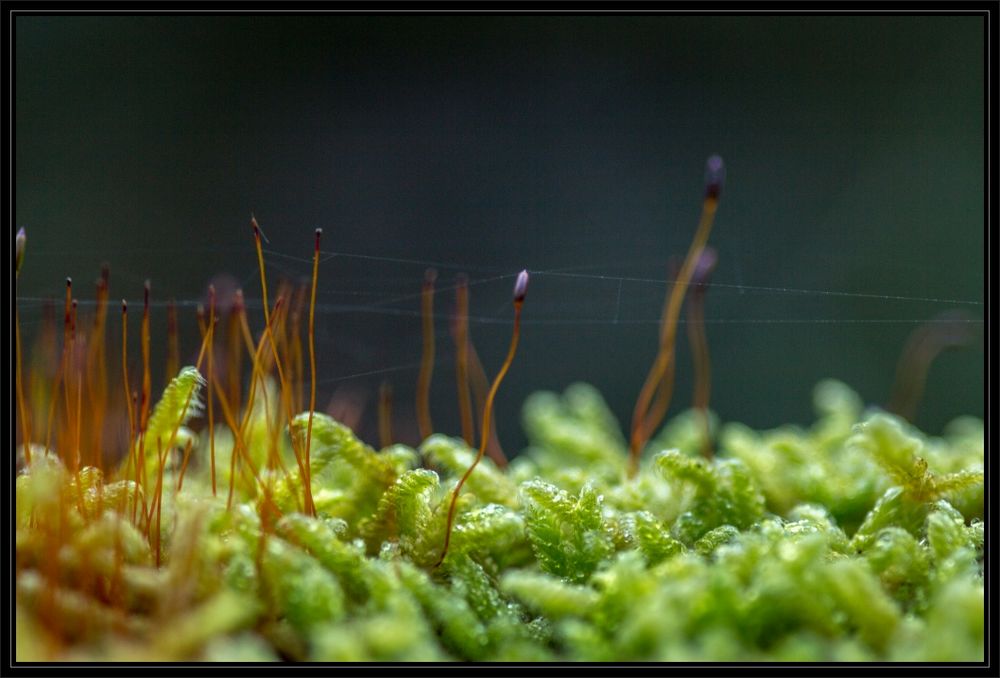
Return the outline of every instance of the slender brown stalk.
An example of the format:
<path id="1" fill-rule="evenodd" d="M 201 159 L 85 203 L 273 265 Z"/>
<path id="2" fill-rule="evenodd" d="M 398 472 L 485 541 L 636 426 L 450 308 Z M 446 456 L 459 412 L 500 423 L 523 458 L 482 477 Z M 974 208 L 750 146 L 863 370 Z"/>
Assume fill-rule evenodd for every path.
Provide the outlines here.
<path id="1" fill-rule="evenodd" d="M 17 312 L 15 308 L 15 331 L 16 353 L 15 379 L 17 395 L 17 403 L 21 427 L 22 445 L 26 465 L 30 467 L 32 462 L 31 451 L 31 441 L 30 422 L 23 392 L 22 377 L 22 356 L 21 337 Z"/>
<path id="2" fill-rule="evenodd" d="M 471 445 L 474 437 L 474 428 L 469 388 L 468 351 L 468 286 L 467 277 L 463 274 L 459 274 L 456 283 L 456 308 L 453 324 L 453 336 L 456 348 L 455 362 L 456 382 L 461 423 L 462 436 L 467 445 Z"/>
<path id="3" fill-rule="evenodd" d="M 210 344 L 211 340 L 211 331 L 209 330 L 203 336 L 196 365 L 196 369 L 200 372 L 207 353 L 211 352 Z M 192 447 L 190 440 L 186 447 L 182 460 L 178 479 L 177 492 L 181 491 L 184 475 L 187 467 Z M 178 421 L 171 434 L 168 444 L 168 450 L 172 448 L 175 438 L 180 426 L 180 421 Z M 182 411 L 187 411 L 195 391 L 191 390 L 188 394 Z M 212 437 L 211 428 L 208 434 Z M 214 306 L 214 298 L 210 304 Z M 211 399 L 210 391 L 207 399 Z M 213 456 L 213 467 L 214 465 L 214 454 Z"/>
<path id="4" fill-rule="evenodd" d="M 305 452 L 305 475 L 306 513 L 314 516 L 315 510 L 311 489 L 311 445 L 313 421 L 315 409 L 317 376 L 315 352 L 315 317 L 316 295 L 318 283 L 318 267 L 321 250 L 320 246 L 322 233 L 322 229 L 317 228 L 315 232 L 315 240 L 309 314 L 309 326 L 308 330 L 310 371 L 310 399 Z"/>
<path id="5" fill-rule="evenodd" d="M 702 436 L 701 452 L 704 457 L 710 460 L 713 456 L 713 450 L 708 410 L 711 388 L 711 376 L 710 359 L 704 319 L 704 308 L 708 282 L 717 262 L 717 254 L 713 248 L 706 247 L 696 267 L 692 280 L 694 287 L 687 305 L 687 322 L 688 339 L 691 346 L 694 369 L 693 407 L 699 417 Z"/>
<path id="6" fill-rule="evenodd" d="M 459 481 L 454 490 L 450 501 L 443 546 L 441 554 L 434 567 L 438 567 L 445 559 L 449 546 L 457 500 L 463 486 L 485 454 L 492 413 L 493 403 L 499 386 L 511 365 L 515 354 L 519 339 L 521 313 L 526 294 L 529 277 L 527 271 L 522 270 L 517 277 L 514 288 L 513 298 L 514 308 L 514 321 L 510 346 L 505 360 L 493 382 L 487 397 L 483 415 L 483 425 L 479 450 L 474 460 Z"/>
<path id="7" fill-rule="evenodd" d="M 55 378 L 50 392 L 49 405 L 46 422 L 45 448 L 48 453 L 52 451 L 51 439 L 53 422 L 55 417 L 55 412 L 59 389 L 62 384 L 67 367 L 67 353 L 70 347 L 70 318 L 72 295 L 72 278 L 66 277 L 66 293 L 64 307 L 64 322 L 63 345 L 59 365 L 55 373 Z M 66 406 L 69 415 L 68 399 Z"/>
<path id="8" fill-rule="evenodd" d="M 480 431 L 483 431 L 483 414 L 489 386 L 489 382 L 484 368 L 470 336 L 468 340 L 468 346 L 470 361 L 470 375 L 476 410 L 479 414 L 479 423 Z M 508 463 L 497 434 L 495 421 L 491 420 L 488 433 L 489 437 L 486 452 L 498 467 L 505 468 Z"/>
<path id="9" fill-rule="evenodd" d="M 931 364 L 943 350 L 971 345 L 975 338 L 972 329 L 973 317 L 961 310 L 949 310 L 939 314 L 913 331 L 908 338 L 897 364 L 896 374 L 891 393 L 886 409 L 909 421 L 914 421 L 923 394 Z"/>
<path id="10" fill-rule="evenodd" d="M 393 440 L 392 423 L 393 390 L 391 384 L 387 379 L 380 384 L 378 418 L 380 446 L 383 449 L 391 445 Z"/>
<path id="11" fill-rule="evenodd" d="M 15 373 L 17 403 L 21 425 L 22 445 L 26 465 L 30 467 L 32 461 L 31 452 L 31 425 L 23 392 L 22 365 L 22 351 L 18 309 L 15 304 L 16 375 Z M 20 228 L 15 239 L 16 261 L 15 276 L 18 280 L 20 270 L 23 263 L 26 247 L 26 233 L 24 228 Z"/>
<path id="12" fill-rule="evenodd" d="M 302 285 L 297 288 L 294 299 L 291 316 L 292 332 L 290 347 L 290 362 L 291 380 L 293 384 L 294 398 L 293 404 L 295 411 L 302 411 L 304 400 L 304 365 L 301 342 L 301 324 L 307 289 L 306 285 Z"/>
<path id="13" fill-rule="evenodd" d="M 122 329 L 121 354 L 122 380 L 124 392 L 124 402 L 128 415 L 129 429 L 127 459 L 123 476 L 128 479 L 129 473 L 137 462 L 135 458 L 136 448 L 136 430 L 134 412 L 129 384 L 128 363 L 127 358 L 128 352 L 127 329 L 128 325 L 127 306 L 126 300 L 122 298 L 122 312 L 121 323 Z M 125 493 L 122 493 L 122 505 L 119 510 L 124 511 Z M 132 520 L 135 520 L 134 510 Z"/>
<path id="14" fill-rule="evenodd" d="M 144 306 L 140 332 L 143 371 L 139 418 L 139 442 L 138 461 L 141 467 L 141 483 L 144 489 L 147 485 L 145 457 L 145 437 L 150 409 L 151 387 L 150 348 L 150 293 L 151 283 L 147 279 L 144 285 Z"/>
<path id="15" fill-rule="evenodd" d="M 85 371 L 85 377 L 90 414 L 86 423 L 88 431 L 87 441 L 91 454 L 90 464 L 103 469 L 103 427 L 108 407 L 107 396 L 108 392 L 106 358 L 105 331 L 109 290 L 109 265 L 102 264 L 100 276 L 97 280 L 95 314 L 89 340 Z"/>
<path id="16" fill-rule="evenodd" d="M 650 404 L 666 375 L 673 381 L 672 363 L 675 359 L 676 332 L 681 305 L 695 267 L 707 242 L 718 206 L 719 196 L 724 175 L 724 168 L 721 158 L 713 156 L 708 159 L 706 174 L 706 190 L 698 227 L 678 277 L 671 289 L 664 314 L 659 351 L 639 395 L 633 414 L 630 441 L 629 473 L 632 477 L 638 472 L 639 457 L 652 431 L 661 421 L 669 406 L 672 384 L 664 386 L 666 394 L 650 418 Z"/>
<path id="17" fill-rule="evenodd" d="M 244 433 L 251 417 L 258 383 L 262 378 L 261 374 L 264 345 L 270 335 L 268 330 L 264 330 L 253 354 L 252 364 L 254 369 L 251 376 L 249 393 L 242 420 L 237 427 L 235 421 L 224 398 L 219 400 L 228 424 L 233 431 L 236 439 L 234 450 L 231 460 L 229 495 L 227 501 L 227 510 L 231 508 L 234 494 L 235 472 L 235 465 L 238 452 L 242 452 L 253 473 L 255 481 L 260 484 L 259 476 L 245 443 Z M 269 319 L 273 319 L 284 301 L 280 297 L 276 301 L 274 312 L 269 315 Z"/>
<path id="18" fill-rule="evenodd" d="M 287 421 L 291 423 L 293 416 L 291 398 L 291 387 L 285 377 L 284 370 L 277 350 L 275 334 L 267 308 L 267 290 L 266 275 L 261 242 L 261 233 L 256 221 L 252 217 L 252 223 L 259 266 L 265 315 L 265 333 L 268 338 L 267 342 L 277 371 L 282 395 L 281 399 L 285 405 Z M 303 456 L 297 437 L 291 435 L 291 442 L 295 458 L 301 474 L 305 481 L 305 508 L 307 515 L 314 515 L 314 510 L 311 492 L 310 480 L 308 452 Z M 272 446 L 272 465 L 278 465 L 282 462 L 277 454 L 276 437 Z M 316 251 L 318 256 L 318 235 Z"/>
<path id="19" fill-rule="evenodd" d="M 226 330 L 227 334 L 227 355 L 229 362 L 226 373 L 227 381 L 226 385 L 228 401 L 235 411 L 239 411 L 241 407 L 242 357 L 243 346 L 240 335 L 241 319 L 244 313 L 244 303 L 242 290 L 237 290 L 234 295 L 234 301 L 229 313 Z"/>
<path id="20" fill-rule="evenodd" d="M 216 293 L 214 285 L 210 285 L 208 290 L 209 302 L 209 317 L 207 331 L 208 338 L 207 343 L 208 347 L 207 370 L 207 409 L 210 452 L 210 472 L 213 497 L 217 496 L 217 481 L 215 445 L 214 401 L 213 386 L 215 378 L 214 355 L 214 341 Z"/>
<path id="21" fill-rule="evenodd" d="M 255 245 L 258 259 L 258 264 L 262 289 L 262 300 L 266 325 L 270 324 L 269 315 L 269 308 L 267 287 L 261 240 L 261 231 L 255 218 L 252 214 L 251 219 L 251 224 L 255 241 Z"/>
<path id="22" fill-rule="evenodd" d="M 72 450 L 72 457 L 73 461 L 72 468 L 78 473 L 82 463 L 82 407 L 83 365 L 78 362 L 77 361 L 75 378 L 74 384 L 75 388 L 76 402 L 74 420 L 75 418 L 74 443 Z M 74 335 L 77 315 L 77 300 L 73 300 L 73 313 Z"/>
<path id="23" fill-rule="evenodd" d="M 437 276 L 436 270 L 430 268 L 426 270 L 421 295 L 421 311 L 423 344 L 421 364 L 418 378 L 416 396 L 416 411 L 421 439 L 425 439 L 433 433 L 433 428 L 430 413 L 430 401 L 429 394 L 434 362 L 435 341 L 433 315 L 434 284 Z"/>
<path id="24" fill-rule="evenodd" d="M 180 355 L 178 322 L 176 304 L 174 299 L 169 299 L 167 307 L 167 357 L 165 371 L 165 384 L 169 384 L 172 379 L 177 376 L 180 368 Z"/>

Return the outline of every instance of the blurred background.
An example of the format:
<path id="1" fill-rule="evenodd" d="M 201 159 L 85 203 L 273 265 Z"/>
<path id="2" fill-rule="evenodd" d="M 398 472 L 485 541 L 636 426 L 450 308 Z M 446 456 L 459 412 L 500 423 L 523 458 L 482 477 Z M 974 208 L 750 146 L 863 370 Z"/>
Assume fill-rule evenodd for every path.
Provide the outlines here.
<path id="1" fill-rule="evenodd" d="M 705 304 L 713 380 L 711 407 L 723 418 L 762 428 L 812 421 L 812 386 L 826 376 L 847 381 L 868 403 L 885 403 L 906 338 L 923 322 L 948 309 L 964 309 L 979 339 L 970 347 L 946 352 L 931 367 L 916 423 L 934 434 L 958 414 L 984 414 L 984 23 L 977 17 L 359 17 L 37 17 L 15 18 L 15 225 L 29 231 L 28 257 L 17 291 L 26 344 L 38 332 L 45 298 L 60 299 L 70 275 L 84 309 L 102 261 L 111 265 L 111 298 L 141 302 L 143 280 L 151 278 L 154 302 L 153 363 L 163 364 L 166 299 L 179 304 L 184 358 L 193 361 L 199 344 L 195 310 L 210 280 L 244 286 L 255 330 L 261 328 L 260 289 L 249 219 L 253 211 L 265 234 L 272 295 L 280 276 L 297 283 L 310 274 L 314 228 L 324 228 L 317 326 L 320 402 L 334 409 L 351 405 L 365 439 L 375 442 L 378 385 L 386 378 L 394 385 L 397 435 L 414 443 L 413 395 L 420 352 L 419 289 L 427 265 L 438 269 L 437 358 L 431 409 L 437 430 L 459 432 L 448 320 L 458 271 L 471 277 L 471 336 L 490 376 L 498 369 L 510 337 L 512 280 L 521 267 L 532 271 L 520 350 L 496 403 L 500 435 L 508 455 L 523 447 L 519 409 L 529 393 L 584 380 L 600 388 L 624 425 L 656 350 L 657 323 L 667 286 L 667 258 L 686 252 L 699 215 L 705 157 L 716 152 L 726 159 L 728 176 L 711 241 L 720 258 Z M 673 413 L 690 406 L 690 351 L 681 331 Z"/>

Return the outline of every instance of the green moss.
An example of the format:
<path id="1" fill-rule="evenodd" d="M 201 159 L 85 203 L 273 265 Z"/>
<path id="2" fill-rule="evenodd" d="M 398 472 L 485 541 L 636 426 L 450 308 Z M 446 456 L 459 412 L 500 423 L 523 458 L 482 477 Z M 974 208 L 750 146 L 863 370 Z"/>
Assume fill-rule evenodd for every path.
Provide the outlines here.
<path id="1" fill-rule="evenodd" d="M 183 448 L 189 443 L 193 445 L 197 443 L 193 435 L 184 425 L 188 420 L 199 412 L 201 407 L 200 392 L 205 383 L 203 378 L 196 368 L 189 366 L 183 368 L 177 376 L 171 380 L 149 418 L 145 434 L 141 439 L 143 443 L 143 464 L 142 477 L 147 488 L 154 484 L 159 470 L 161 456 L 167 461 L 170 457 L 169 453 L 175 448 Z M 128 457 L 121 473 L 128 473 Z"/>
<path id="2" fill-rule="evenodd" d="M 955 421 L 941 438 L 928 437 L 888 413 L 862 411 L 860 399 L 843 384 L 824 381 L 815 392 L 818 419 L 812 427 L 759 432 L 735 423 L 722 423 L 714 460 L 702 459 L 690 412 L 669 422 L 648 447 L 636 478 L 626 476 L 626 447 L 620 429 L 596 389 L 577 383 L 562 394 L 536 394 L 524 405 L 530 448 L 504 471 L 483 459 L 458 500 L 451 550 L 437 569 L 451 490 L 475 455 L 461 440 L 435 434 L 417 450 L 399 444 L 377 452 L 327 415 L 314 414 L 311 467 L 317 516 L 302 515 L 303 481 L 287 433 L 277 443 L 288 472 L 262 472 L 260 483 L 241 470 L 230 509 L 225 490 L 213 497 L 207 470 L 208 439 L 198 440 L 182 492 L 164 492 L 160 567 L 146 532 L 130 519 L 132 508 L 145 506 L 149 492 L 126 481 L 107 483 L 93 468 L 71 474 L 52 454 L 33 450 L 34 464 L 16 479 L 18 659 L 48 657 L 52 647 L 63 647 L 59 658 L 266 661 L 280 659 L 334 661 L 470 660 L 483 661 L 983 661 L 983 426 L 969 417 Z M 172 384 L 153 418 L 159 440 L 188 418 L 178 398 L 199 387 L 189 380 Z M 266 459 L 267 435 L 253 435 L 246 442 L 250 459 Z M 218 468 L 228 467 L 233 441 L 217 436 Z M 51 642 L 45 620 L 59 614 L 63 646 Z M 294 419 L 290 433 L 304 442 L 308 414 Z M 163 486 L 176 488 L 178 468 L 167 466 Z M 62 535 L 56 562 L 50 549 L 52 534 Z M 265 510 L 270 495 L 281 514 Z"/>

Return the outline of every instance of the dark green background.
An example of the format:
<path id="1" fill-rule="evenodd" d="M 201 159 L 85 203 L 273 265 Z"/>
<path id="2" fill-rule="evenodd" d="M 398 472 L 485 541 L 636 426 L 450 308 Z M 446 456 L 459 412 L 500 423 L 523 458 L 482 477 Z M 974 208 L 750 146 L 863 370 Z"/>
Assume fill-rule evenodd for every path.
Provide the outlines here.
<path id="1" fill-rule="evenodd" d="M 259 299 L 248 216 L 254 210 L 276 252 L 309 258 L 313 227 L 325 228 L 325 250 L 440 262 L 442 286 L 461 268 L 480 281 L 499 273 L 584 266 L 586 274 L 663 280 L 667 255 L 685 251 L 697 221 L 704 157 L 718 151 L 727 161 L 728 179 L 712 240 L 720 254 L 717 283 L 846 293 L 831 296 L 718 286 L 708 293 L 709 338 L 713 359 L 713 406 L 723 417 L 761 427 L 811 420 L 811 386 L 826 375 L 844 379 L 872 403 L 886 400 L 901 347 L 918 322 L 955 305 L 890 297 L 984 300 L 984 21 L 974 17 L 307 17 L 16 17 L 16 225 L 29 228 L 29 256 L 19 295 L 59 297 L 66 274 L 86 283 L 78 296 L 88 298 L 100 261 L 111 262 L 113 296 L 139 300 L 143 278 L 153 278 L 154 299 L 182 299 L 186 355 L 196 351 L 193 305 L 215 273 L 232 273 Z M 529 392 L 582 379 L 601 387 L 624 422 L 652 359 L 663 284 L 617 281 L 538 274 L 531 280 L 521 351 L 498 400 L 498 416 L 508 452 L 519 446 L 518 407 Z M 325 400 L 336 386 L 367 404 L 365 433 L 373 440 L 374 395 L 383 376 L 393 379 L 404 438 L 415 368 L 343 380 L 355 373 L 407 366 L 419 357 L 417 301 L 391 303 L 400 314 L 325 311 L 319 319 L 320 370 Z M 337 258 L 323 263 L 322 303 L 355 305 L 418 291 L 424 264 Z M 943 355 L 932 369 L 918 423 L 934 432 L 958 413 L 983 415 L 983 344 Z M 473 286 L 473 336 L 492 375 L 508 342 L 510 277 Z M 457 431 L 446 322 L 442 317 L 433 413 L 440 429 Z M 682 340 L 674 412 L 689 402 L 691 370 Z M 303 275 L 309 264 L 271 255 L 273 274 Z M 22 314 L 29 337 L 41 314 L 36 303 L 24 301 Z M 984 306 L 964 304 L 980 320 Z"/>

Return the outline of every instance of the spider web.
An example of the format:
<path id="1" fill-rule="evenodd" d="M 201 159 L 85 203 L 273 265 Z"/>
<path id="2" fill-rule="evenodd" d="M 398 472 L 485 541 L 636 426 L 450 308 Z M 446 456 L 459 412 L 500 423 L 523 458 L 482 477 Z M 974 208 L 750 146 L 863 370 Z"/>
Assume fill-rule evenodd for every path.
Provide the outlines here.
<path id="1" fill-rule="evenodd" d="M 869 402 L 884 403 L 895 372 L 895 361 L 908 335 L 944 311 L 961 309 L 964 323 L 981 335 L 984 309 L 982 300 L 945 296 L 753 283 L 740 263 L 745 255 L 723 239 L 717 273 L 706 286 L 705 323 L 713 365 L 712 405 L 725 419 L 772 427 L 786 421 L 809 422 L 811 387 L 822 377 L 837 377 L 856 387 Z M 394 427 L 400 440 L 417 443 L 413 399 L 421 356 L 420 285 L 427 267 L 438 271 L 435 299 L 436 358 L 431 397 L 435 429 L 458 435 L 459 427 L 454 368 L 454 345 L 448 328 L 453 318 L 456 275 L 469 276 L 471 338 L 491 378 L 506 350 L 512 324 L 511 290 L 518 268 L 465 261 L 444 261 L 383 253 L 328 249 L 325 243 L 321 253 L 316 313 L 319 406 L 355 426 L 366 439 L 376 441 L 378 391 L 384 381 L 394 388 Z M 520 402 L 535 389 L 561 389 L 574 381 L 587 381 L 599 386 L 623 425 L 654 354 L 662 304 L 671 283 L 662 256 L 533 269 L 523 317 L 521 348 L 496 405 L 501 434 L 513 450 L 525 444 L 518 423 Z M 206 303 L 205 294 L 173 297 L 172 291 L 185 291 L 201 275 L 203 290 L 213 282 L 223 308 L 237 287 L 243 289 L 252 329 L 258 333 L 263 327 L 260 277 L 249 243 L 240 255 L 220 260 L 223 248 L 204 248 L 205 259 L 227 272 L 212 274 L 211 264 L 153 283 L 153 365 L 163 364 L 167 303 L 178 307 L 183 361 L 195 361 L 198 345 L 195 308 Z M 280 281 L 307 285 L 313 265 L 307 248 L 279 248 L 269 241 L 264 250 L 272 306 Z M 36 292 L 39 277 L 26 275 L 17 299 L 25 345 L 30 346 L 48 306 L 61 319 L 61 298 Z M 967 378 L 982 355 L 982 343 L 942 356 L 927 390 L 936 408 L 952 372 Z M 143 277 L 126 266 L 132 251 L 111 251 L 112 301 L 125 291 L 135 324 Z M 678 338 L 677 384 L 672 414 L 690 405 L 692 369 L 683 313 Z M 981 414 L 983 406 L 973 398 L 933 413 L 929 420 L 938 425 L 961 413 Z M 60 258 L 87 259 L 87 252 L 42 251 L 31 255 L 52 267 Z M 83 319 L 93 311 L 94 302 L 77 282 L 75 293 Z M 121 327 L 111 311 L 107 336 L 114 338 Z"/>

